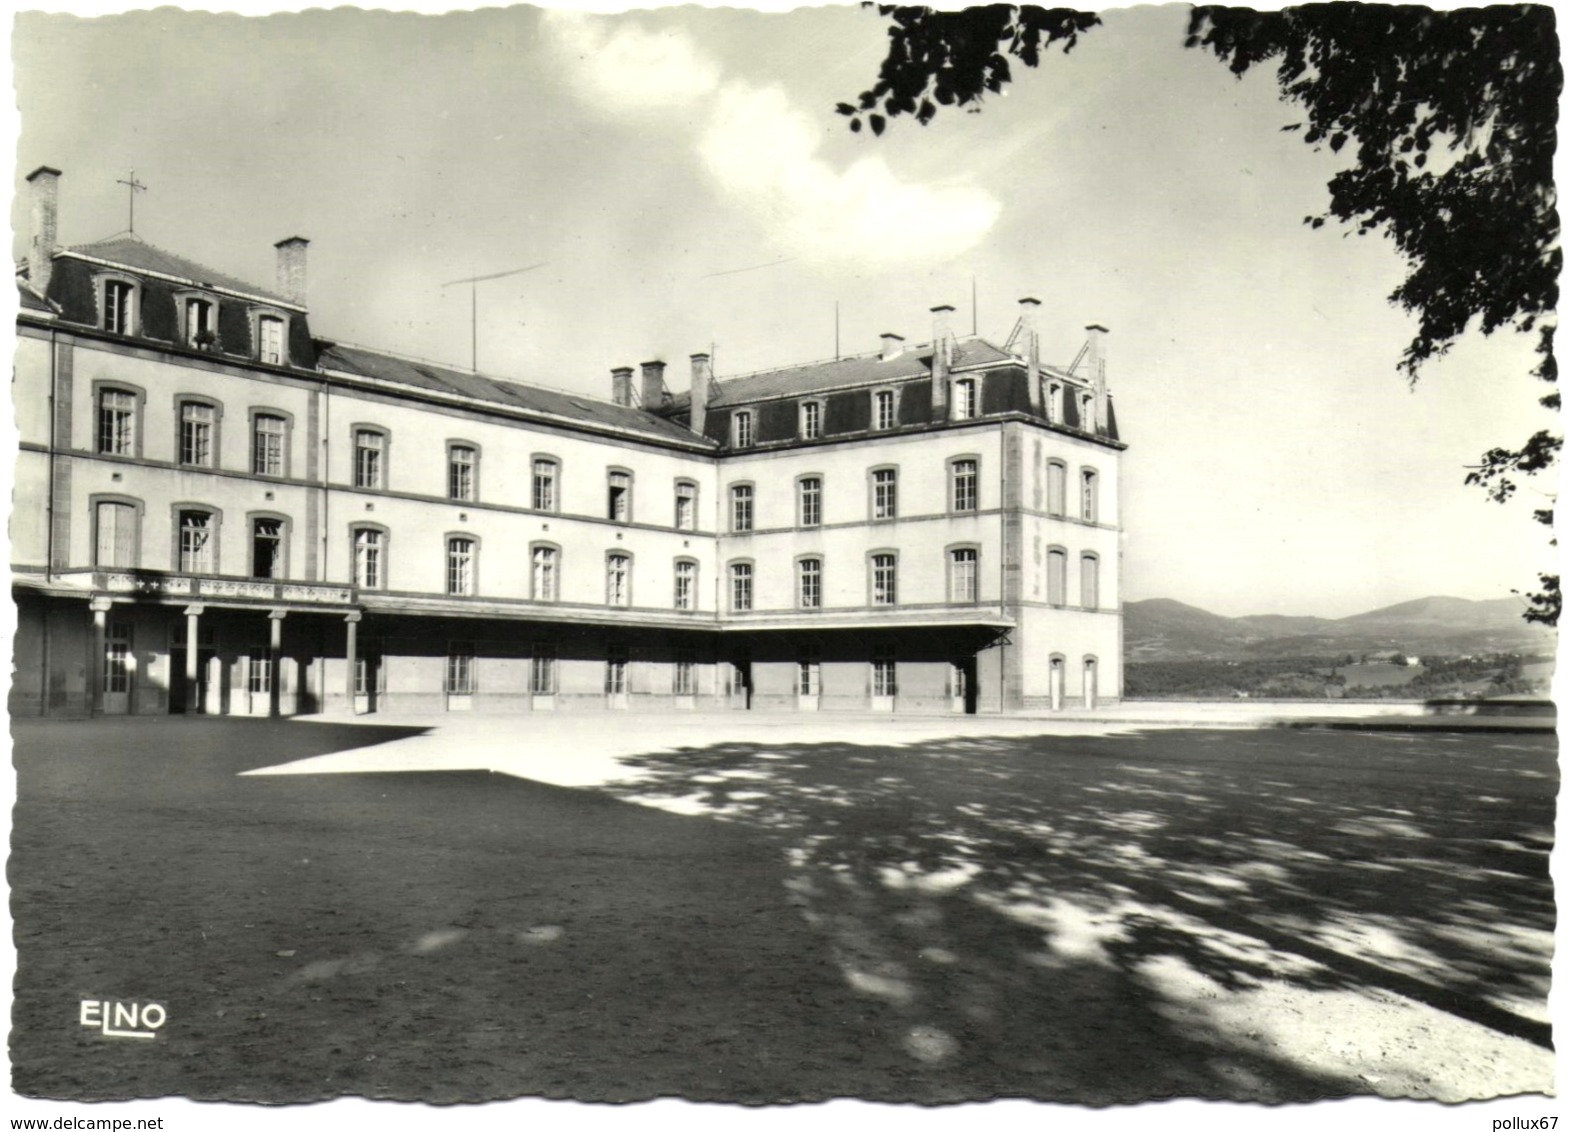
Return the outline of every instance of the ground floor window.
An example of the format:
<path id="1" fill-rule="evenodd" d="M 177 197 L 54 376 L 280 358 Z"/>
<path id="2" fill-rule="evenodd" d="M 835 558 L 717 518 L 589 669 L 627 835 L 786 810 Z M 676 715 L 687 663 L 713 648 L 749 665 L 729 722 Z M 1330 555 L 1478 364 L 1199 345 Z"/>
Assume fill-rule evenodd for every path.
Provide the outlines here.
<path id="1" fill-rule="evenodd" d="M 821 691 L 821 665 L 819 656 L 815 650 L 803 650 L 797 662 L 797 691 L 800 696 L 818 696 Z"/>
<path id="2" fill-rule="evenodd" d="M 624 695 L 627 690 L 628 660 L 628 651 L 625 646 L 611 646 L 607 655 L 605 679 L 605 692 L 610 695 Z"/>
<path id="3" fill-rule="evenodd" d="M 374 653 L 360 653 L 355 660 L 355 695 L 369 695 L 384 692 L 384 679 L 382 671 L 381 657 Z"/>
<path id="4" fill-rule="evenodd" d="M 695 654 L 692 650 L 677 650 L 675 659 L 673 687 L 675 696 L 691 696 L 696 694 L 695 667 L 696 669 Z"/>
<path id="5" fill-rule="evenodd" d="M 249 649 L 248 658 L 248 691 L 253 694 L 269 694 L 271 689 L 271 660 L 270 649 L 263 647 Z"/>
<path id="6" fill-rule="evenodd" d="M 871 687 L 873 697 L 894 697 L 897 691 L 896 662 L 890 650 L 883 650 L 874 655 L 871 662 Z"/>
<path id="7" fill-rule="evenodd" d="M 474 644 L 465 642 L 455 642 L 450 645 L 447 663 L 445 691 L 449 694 L 470 695 L 474 690 Z"/>
<path id="8" fill-rule="evenodd" d="M 554 695 L 556 688 L 556 654 L 555 645 L 538 643 L 533 647 L 530 670 L 530 692 L 535 695 Z"/>
<path id="9" fill-rule="evenodd" d="M 129 623 L 121 621 L 110 621 L 107 626 L 105 644 L 104 671 L 104 691 L 113 694 L 129 693 L 130 685 L 131 630 Z"/>

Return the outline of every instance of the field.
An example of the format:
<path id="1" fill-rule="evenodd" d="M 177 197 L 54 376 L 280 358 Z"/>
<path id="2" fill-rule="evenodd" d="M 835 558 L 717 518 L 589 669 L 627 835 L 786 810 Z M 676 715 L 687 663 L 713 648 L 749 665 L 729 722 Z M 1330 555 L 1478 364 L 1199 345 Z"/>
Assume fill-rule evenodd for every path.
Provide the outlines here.
<path id="1" fill-rule="evenodd" d="M 527 1095 L 617 1101 L 668 1095 L 759 1103 L 838 1096 L 940 1102 L 1013 1095 L 1100 1105 L 1180 1095 L 1273 1101 L 1360 1094 L 1458 1099 L 1550 1091 L 1553 1067 L 1546 1003 L 1554 914 L 1548 868 L 1557 777 L 1553 736 L 1092 726 L 1012 722 L 756 721 L 467 720 L 385 723 L 170 720 L 15 724 L 18 793 L 10 871 L 18 962 L 12 1037 L 13 1087 L 26 1095 L 88 1099 L 163 1096 L 278 1102 L 352 1095 L 453 1102 Z M 78 1022 L 81 998 L 158 1001 L 168 1014 L 154 1041 L 116 1040 Z"/>

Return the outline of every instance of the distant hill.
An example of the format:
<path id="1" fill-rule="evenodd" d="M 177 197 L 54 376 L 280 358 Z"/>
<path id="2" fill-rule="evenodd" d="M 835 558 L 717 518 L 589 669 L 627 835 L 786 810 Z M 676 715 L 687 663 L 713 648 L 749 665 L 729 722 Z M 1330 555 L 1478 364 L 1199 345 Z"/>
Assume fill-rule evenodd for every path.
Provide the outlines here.
<path id="1" fill-rule="evenodd" d="M 1125 651 L 1128 660 L 1238 659 L 1397 649 L 1407 653 L 1453 656 L 1492 651 L 1545 652 L 1554 649 L 1557 635 L 1551 630 L 1522 621 L 1519 598 L 1479 601 L 1435 595 L 1339 619 L 1278 615 L 1221 616 L 1172 599 L 1158 598 L 1124 604 Z"/>

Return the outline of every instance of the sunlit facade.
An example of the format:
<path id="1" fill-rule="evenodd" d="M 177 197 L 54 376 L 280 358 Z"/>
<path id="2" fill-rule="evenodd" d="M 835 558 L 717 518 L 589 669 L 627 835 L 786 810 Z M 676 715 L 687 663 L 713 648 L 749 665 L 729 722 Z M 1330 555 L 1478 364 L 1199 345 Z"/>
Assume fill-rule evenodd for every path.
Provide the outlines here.
<path id="1" fill-rule="evenodd" d="M 961 713 L 1047 710 L 1113 701 L 1122 687 L 1117 429 L 1105 381 L 1104 330 L 1093 326 L 1072 364 L 1042 365 L 1031 298 L 1004 345 L 952 333 L 949 307 L 934 308 L 930 343 L 908 347 L 892 334 L 872 353 L 745 375 L 715 377 L 706 354 L 692 355 L 688 388 L 672 395 L 662 361 L 613 370 L 606 401 L 513 382 L 319 338 L 307 322 L 305 239 L 279 242 L 277 283 L 264 290 L 127 236 L 77 248 L 56 245 L 58 171 L 32 174 L 34 250 L 21 269 L 14 398 L 20 441 L 11 527 L 13 584 L 19 618 L 11 709 L 16 715 L 623 710 L 733 710 Z"/>

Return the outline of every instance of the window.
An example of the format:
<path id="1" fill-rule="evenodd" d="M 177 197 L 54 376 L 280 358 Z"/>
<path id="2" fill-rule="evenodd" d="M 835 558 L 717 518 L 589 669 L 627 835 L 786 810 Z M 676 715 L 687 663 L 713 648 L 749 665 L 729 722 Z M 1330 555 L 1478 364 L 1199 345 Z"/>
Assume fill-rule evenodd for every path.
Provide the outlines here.
<path id="1" fill-rule="evenodd" d="M 272 673 L 271 650 L 265 647 L 254 647 L 248 650 L 248 691 L 254 695 L 270 695 Z"/>
<path id="2" fill-rule="evenodd" d="M 747 447 L 753 444 L 753 420 L 751 411 L 739 411 L 734 414 L 733 425 L 733 443 L 735 447 Z"/>
<path id="3" fill-rule="evenodd" d="M 385 578 L 384 569 L 384 558 L 385 536 L 381 530 L 369 528 L 362 528 L 354 531 L 353 538 L 355 584 L 361 588 L 378 589 L 383 587 Z"/>
<path id="4" fill-rule="evenodd" d="M 258 359 L 265 364 L 281 365 L 285 362 L 284 343 L 284 321 L 276 316 L 265 315 L 257 317 Z"/>
<path id="5" fill-rule="evenodd" d="M 752 610 L 753 594 L 753 568 L 751 563 L 734 563 L 731 567 L 731 611 L 736 612 L 746 612 Z"/>
<path id="6" fill-rule="evenodd" d="M 1050 382 L 1048 386 L 1048 418 L 1051 422 L 1059 424 L 1064 423 L 1063 408 L 1063 397 L 1064 389 L 1062 384 L 1058 382 Z"/>
<path id="7" fill-rule="evenodd" d="M 107 280 L 103 286 L 103 328 L 111 333 L 124 335 L 132 333 L 133 321 L 134 287 L 130 283 L 120 280 Z"/>
<path id="8" fill-rule="evenodd" d="M 534 601 L 551 602 L 558 600 L 558 549 L 551 546 L 534 546 L 532 553 L 532 567 L 531 596 Z"/>
<path id="9" fill-rule="evenodd" d="M 136 456 L 137 415 L 138 399 L 136 394 L 127 390 L 105 388 L 99 391 L 96 447 L 97 453 L 121 456 Z"/>
<path id="10" fill-rule="evenodd" d="M 604 660 L 604 690 L 607 696 L 626 696 L 626 645 L 609 645 Z"/>
<path id="11" fill-rule="evenodd" d="M 213 514 L 207 511 L 183 510 L 178 513 L 178 549 L 179 571 L 183 573 L 212 573 L 216 571 L 216 557 L 213 537 L 216 525 Z"/>
<path id="12" fill-rule="evenodd" d="M 800 413 L 800 434 L 803 439 L 813 440 L 821 438 L 822 412 L 822 403 L 815 401 L 802 402 Z"/>
<path id="13" fill-rule="evenodd" d="M 285 440 L 287 429 L 287 420 L 283 417 L 271 414 L 258 413 L 253 417 L 252 466 L 253 475 L 285 476 Z"/>
<path id="14" fill-rule="evenodd" d="M 184 305 L 185 342 L 189 346 L 196 349 L 210 349 L 216 345 L 216 321 L 214 304 L 209 300 L 198 298 L 186 298 Z"/>
<path id="15" fill-rule="evenodd" d="M 797 694 L 804 696 L 816 696 L 821 694 L 821 665 L 819 653 L 813 648 L 805 648 L 801 651 L 797 664 Z"/>
<path id="16" fill-rule="evenodd" d="M 1052 516 L 1061 517 L 1065 515 L 1066 473 L 1066 466 L 1058 461 L 1049 461 L 1046 466 L 1047 476 L 1047 513 Z"/>
<path id="17" fill-rule="evenodd" d="M 630 605 L 631 559 L 627 554 L 613 553 L 606 558 L 606 603 L 611 606 L 624 607 Z"/>
<path id="18" fill-rule="evenodd" d="M 893 605 L 897 603 L 897 565 L 896 556 L 891 553 L 879 553 L 871 556 L 872 605 Z"/>
<path id="19" fill-rule="evenodd" d="M 688 649 L 678 649 L 675 653 L 673 676 L 673 693 L 678 696 L 692 696 L 696 694 L 695 666 L 695 651 Z"/>
<path id="20" fill-rule="evenodd" d="M 94 565 L 100 568 L 135 568 L 138 563 L 139 537 L 139 516 L 137 506 L 127 502 L 101 501 L 95 507 L 96 539 Z"/>
<path id="21" fill-rule="evenodd" d="M 355 658 L 354 690 L 356 695 L 372 695 L 385 691 L 385 675 L 381 657 L 375 653 L 360 651 Z"/>
<path id="22" fill-rule="evenodd" d="M 1081 472 L 1081 517 L 1085 522 L 1097 522 L 1098 501 L 1097 496 L 1097 474 L 1092 470 L 1086 469 Z"/>
<path id="23" fill-rule="evenodd" d="M 553 512 L 557 510 L 557 488 L 558 466 L 555 460 L 547 458 L 535 458 L 533 462 L 532 487 L 532 506 L 536 511 Z"/>
<path id="24" fill-rule="evenodd" d="M 450 642 L 446 668 L 445 685 L 446 694 L 469 695 L 473 693 L 475 688 L 475 645 L 471 642 Z"/>
<path id="25" fill-rule="evenodd" d="M 252 524 L 252 576 L 261 579 L 282 578 L 286 573 L 284 558 L 284 522 L 275 518 L 255 518 Z"/>
<path id="26" fill-rule="evenodd" d="M 631 517 L 632 497 L 632 474 L 626 471 L 615 470 L 608 472 L 608 489 L 607 514 L 610 519 L 619 522 L 629 522 Z"/>
<path id="27" fill-rule="evenodd" d="M 354 487 L 362 489 L 382 489 L 385 485 L 385 461 L 387 438 L 385 433 L 374 429 L 356 429 L 354 433 Z"/>
<path id="28" fill-rule="evenodd" d="M 180 429 L 179 460 L 183 466 L 212 467 L 214 462 L 215 434 L 217 418 L 217 409 L 213 404 L 183 400 L 180 405 Z"/>
<path id="29" fill-rule="evenodd" d="M 1079 428 L 1085 431 L 1093 432 L 1095 428 L 1094 399 L 1092 394 L 1088 392 L 1081 392 L 1079 396 Z"/>
<path id="30" fill-rule="evenodd" d="M 949 600 L 953 603 L 975 603 L 978 599 L 978 551 L 973 548 L 958 548 L 950 551 Z"/>
<path id="31" fill-rule="evenodd" d="M 1066 574 L 1067 552 L 1060 548 L 1050 548 L 1047 555 L 1047 601 L 1053 605 L 1064 605 L 1066 601 Z"/>
<path id="32" fill-rule="evenodd" d="M 678 481 L 675 486 L 675 525 L 678 530 L 696 530 L 696 514 L 697 488 L 695 484 L 687 481 Z"/>
<path id="33" fill-rule="evenodd" d="M 103 692 L 110 694 L 129 694 L 132 648 L 131 625 L 127 622 L 119 619 L 110 619 L 106 628 L 103 681 Z"/>
<path id="34" fill-rule="evenodd" d="M 448 498 L 455 501 L 473 502 L 476 498 L 478 450 L 470 445 L 453 444 L 448 446 Z"/>
<path id="35" fill-rule="evenodd" d="M 819 609 L 822 604 L 822 560 L 818 558 L 802 558 L 797 563 L 797 582 L 798 606 L 803 609 Z"/>
<path id="36" fill-rule="evenodd" d="M 880 430 L 892 429 L 897 422 L 895 393 L 891 390 L 879 390 L 873 394 L 873 424 L 875 429 Z"/>
<path id="37" fill-rule="evenodd" d="M 750 532 L 753 528 L 753 487 L 748 484 L 738 484 L 731 487 L 731 532 Z"/>
<path id="38" fill-rule="evenodd" d="M 556 646 L 552 643 L 536 643 L 533 647 L 530 668 L 530 690 L 533 695 L 549 696 L 556 692 Z"/>
<path id="39" fill-rule="evenodd" d="M 896 662 L 890 650 L 880 648 L 871 661 L 871 692 L 874 697 L 885 698 L 897 695 L 897 685 Z"/>
<path id="40" fill-rule="evenodd" d="M 798 518 L 800 527 L 816 527 L 821 525 L 822 487 L 822 478 L 813 476 L 798 479 Z"/>
<path id="41" fill-rule="evenodd" d="M 971 459 L 959 459 L 951 462 L 951 504 L 953 512 L 973 512 L 977 510 L 978 461 Z"/>
<path id="42" fill-rule="evenodd" d="M 876 520 L 891 519 L 897 517 L 897 474 L 895 469 L 877 469 L 872 472 L 872 518 Z"/>
<path id="43" fill-rule="evenodd" d="M 1096 609 L 1099 605 L 1098 589 L 1099 575 L 1099 563 L 1097 555 L 1086 553 L 1081 558 L 1081 606 L 1086 609 Z"/>
<path id="44" fill-rule="evenodd" d="M 954 382 L 953 418 L 957 420 L 973 419 L 977 414 L 978 403 L 977 396 L 977 384 L 974 378 L 962 378 Z"/>
<path id="45" fill-rule="evenodd" d="M 688 611 L 695 609 L 696 578 L 697 566 L 695 562 L 688 560 L 677 560 L 674 569 L 674 609 Z"/>
<path id="46" fill-rule="evenodd" d="M 447 561 L 446 594 L 457 596 L 472 596 L 476 591 L 475 581 L 476 567 L 476 543 L 474 539 L 460 536 L 447 538 Z"/>

